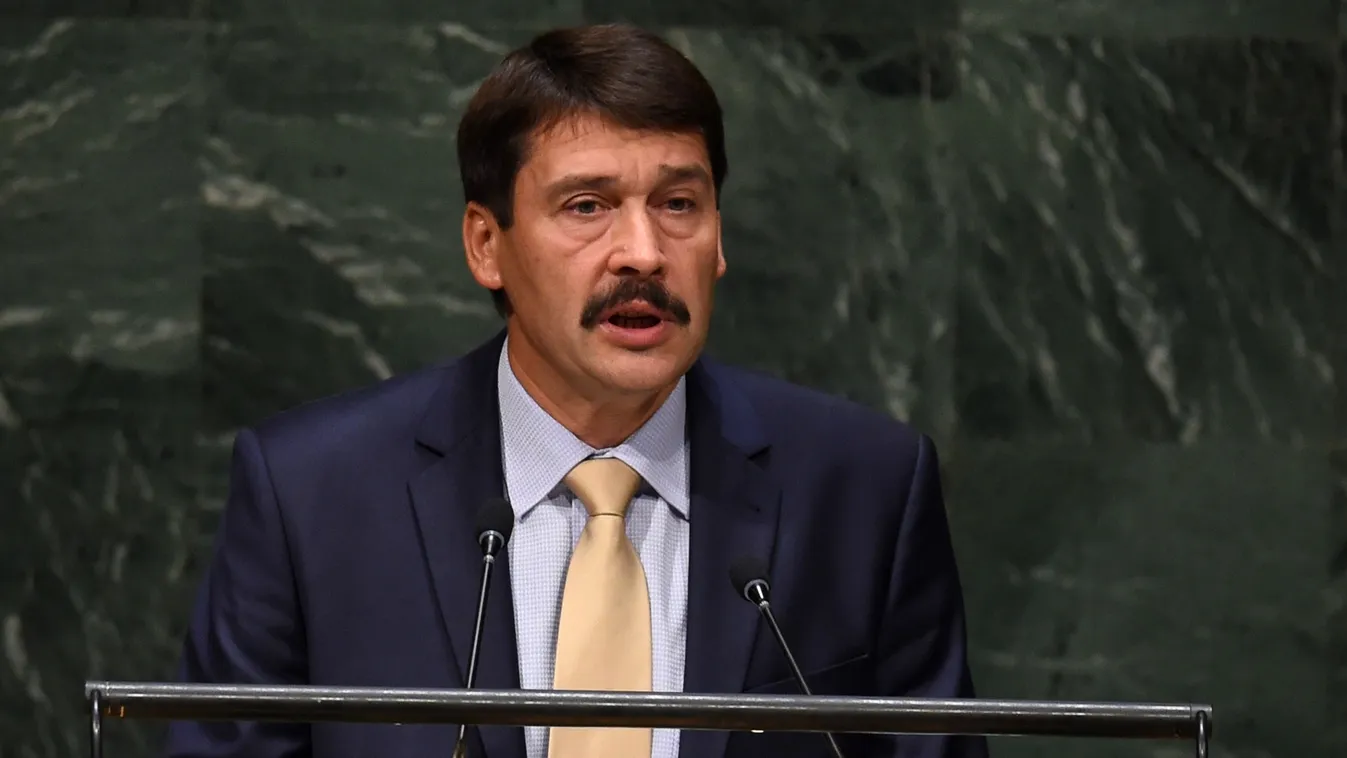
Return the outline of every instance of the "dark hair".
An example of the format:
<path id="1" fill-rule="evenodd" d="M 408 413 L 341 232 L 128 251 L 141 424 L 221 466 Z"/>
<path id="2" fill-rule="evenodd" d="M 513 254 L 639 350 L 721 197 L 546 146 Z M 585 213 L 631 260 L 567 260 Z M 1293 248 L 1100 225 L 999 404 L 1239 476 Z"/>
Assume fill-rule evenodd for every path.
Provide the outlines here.
<path id="1" fill-rule="evenodd" d="M 534 38 L 529 44 L 508 54 L 482 83 L 469 104 L 458 127 L 457 150 L 465 201 L 478 203 L 490 211 L 504 230 L 513 224 L 515 182 L 534 136 L 576 114 L 595 114 L 625 128 L 646 131 L 699 133 L 706 144 L 717 200 L 728 170 L 721 109 L 713 88 L 696 66 L 675 48 L 653 33 L 625 24 L 604 24 L 554 30 Z M 508 316 L 509 303 L 502 290 L 492 292 L 498 312 Z"/>

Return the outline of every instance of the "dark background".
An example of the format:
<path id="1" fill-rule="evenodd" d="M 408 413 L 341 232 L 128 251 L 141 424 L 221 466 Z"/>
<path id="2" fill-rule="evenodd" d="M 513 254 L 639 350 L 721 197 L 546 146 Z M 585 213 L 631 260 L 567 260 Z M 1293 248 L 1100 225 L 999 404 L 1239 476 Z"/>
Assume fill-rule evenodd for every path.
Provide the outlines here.
<path id="1" fill-rule="evenodd" d="M 550 25 L 624 18 L 663 31 L 710 75 L 726 106 L 732 167 L 725 198 L 727 258 L 712 352 L 850 397 L 911 420 L 939 442 L 969 606 L 973 663 L 984 696 L 1213 702 L 1219 757 L 1252 758 L 1346 753 L 1347 436 L 1339 390 L 1347 380 L 1347 142 L 1347 3 L 1335 0 L 703 0 L 681 3 L 614 0 L 145 0 L 0 0 L 0 756 L 38 758 L 86 755 L 81 682 L 87 677 L 150 680 L 170 677 L 190 596 L 210 550 L 234 431 L 288 406 L 424 365 L 468 348 L 500 326 L 462 264 L 453 129 L 475 85 L 502 53 Z M 1189 745 L 998 739 L 997 756 L 1185 756 Z M 111 756 L 149 756 L 157 728 L 114 723 Z"/>

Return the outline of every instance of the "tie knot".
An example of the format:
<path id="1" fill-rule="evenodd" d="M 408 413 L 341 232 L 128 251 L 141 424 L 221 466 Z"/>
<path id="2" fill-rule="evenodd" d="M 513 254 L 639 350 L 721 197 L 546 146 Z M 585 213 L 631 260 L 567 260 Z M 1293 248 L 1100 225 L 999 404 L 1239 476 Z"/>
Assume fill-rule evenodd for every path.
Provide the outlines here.
<path id="1" fill-rule="evenodd" d="M 630 502 L 640 485 L 640 475 L 623 461 L 614 458 L 584 460 L 567 474 L 564 481 L 585 506 L 591 517 L 597 514 L 613 514 L 624 517 Z"/>

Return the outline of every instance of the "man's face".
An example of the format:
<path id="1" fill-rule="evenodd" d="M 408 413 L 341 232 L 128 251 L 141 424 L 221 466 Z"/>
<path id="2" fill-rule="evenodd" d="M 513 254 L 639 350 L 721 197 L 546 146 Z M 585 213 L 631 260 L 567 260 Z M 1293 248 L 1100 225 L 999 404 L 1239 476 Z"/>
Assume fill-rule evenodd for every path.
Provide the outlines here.
<path id="1" fill-rule="evenodd" d="M 498 227 L 477 238 L 486 252 L 477 256 L 471 251 L 471 207 L 464 229 L 474 276 L 485 287 L 506 289 L 514 309 L 509 321 L 513 354 L 520 349 L 524 361 L 540 360 L 541 368 L 558 376 L 568 391 L 595 400 L 618 394 L 645 394 L 669 387 L 694 363 L 706 341 L 715 284 L 725 269 L 711 168 L 703 140 L 699 135 L 629 131 L 593 117 L 575 117 L 535 137 L 516 181 L 513 226 L 503 233 Z M 478 222 L 493 228 L 490 218 Z"/>

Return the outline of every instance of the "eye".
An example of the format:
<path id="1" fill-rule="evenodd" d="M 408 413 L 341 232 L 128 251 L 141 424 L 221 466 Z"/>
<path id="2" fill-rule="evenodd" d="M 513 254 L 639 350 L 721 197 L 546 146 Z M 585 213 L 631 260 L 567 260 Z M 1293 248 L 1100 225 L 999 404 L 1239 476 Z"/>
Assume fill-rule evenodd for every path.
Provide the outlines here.
<path id="1" fill-rule="evenodd" d="M 695 201 L 689 198 L 672 198 L 667 202 L 668 208 L 676 213 L 686 213 L 695 209 L 696 205 Z"/>
<path id="2" fill-rule="evenodd" d="M 582 216 L 595 215 L 601 210 L 600 202 L 591 198 L 582 198 L 571 202 L 565 207 L 568 211 Z"/>

